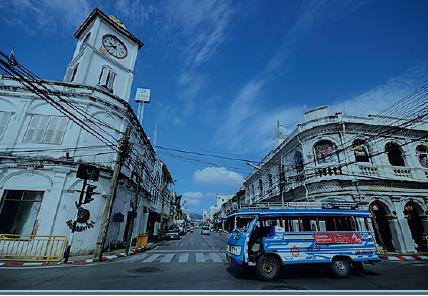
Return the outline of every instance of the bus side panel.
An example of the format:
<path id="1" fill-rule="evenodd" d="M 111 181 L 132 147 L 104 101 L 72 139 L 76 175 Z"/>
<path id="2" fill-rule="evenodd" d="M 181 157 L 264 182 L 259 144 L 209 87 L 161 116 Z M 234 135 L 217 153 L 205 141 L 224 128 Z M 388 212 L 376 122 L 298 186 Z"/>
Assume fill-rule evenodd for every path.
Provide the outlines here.
<path id="1" fill-rule="evenodd" d="M 376 249 L 373 236 L 370 232 L 334 232 L 320 233 L 330 235 L 347 233 L 352 234 L 358 233 L 361 237 L 361 243 L 345 244 L 346 243 L 316 244 L 313 232 L 286 232 L 284 233 L 276 233 L 274 237 L 263 238 L 263 247 L 265 253 L 276 253 L 282 258 L 283 264 L 304 263 L 324 263 L 331 262 L 333 257 L 340 255 L 349 257 L 355 261 L 377 261 L 380 259 L 376 254 Z"/>

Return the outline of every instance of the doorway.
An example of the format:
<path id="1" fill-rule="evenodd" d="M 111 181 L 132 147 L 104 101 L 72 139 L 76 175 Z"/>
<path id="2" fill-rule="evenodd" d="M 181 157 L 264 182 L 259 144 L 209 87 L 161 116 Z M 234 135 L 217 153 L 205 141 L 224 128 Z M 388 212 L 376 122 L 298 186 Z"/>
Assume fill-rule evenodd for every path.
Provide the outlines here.
<path id="1" fill-rule="evenodd" d="M 411 233 L 412 237 L 416 244 L 416 247 L 417 251 L 424 251 L 424 245 L 423 241 L 424 229 L 420 215 L 422 211 L 421 207 L 416 203 L 414 202 L 408 202 L 404 207 L 404 215 L 406 216 L 407 220 Z"/>
<path id="2" fill-rule="evenodd" d="M 374 227 L 375 233 L 376 242 L 389 252 L 394 252 L 395 250 L 392 240 L 392 236 L 388 218 L 387 206 L 379 201 L 375 201 L 370 204 L 370 208 L 374 216 L 374 219 L 376 223 L 377 227 Z"/>

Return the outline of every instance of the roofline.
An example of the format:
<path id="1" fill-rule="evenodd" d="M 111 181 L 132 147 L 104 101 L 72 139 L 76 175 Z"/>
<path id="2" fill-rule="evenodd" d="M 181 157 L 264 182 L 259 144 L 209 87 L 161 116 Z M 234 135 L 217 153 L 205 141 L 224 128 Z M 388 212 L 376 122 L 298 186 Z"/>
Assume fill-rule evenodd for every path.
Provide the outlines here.
<path id="1" fill-rule="evenodd" d="M 100 17 L 111 25 L 117 30 L 123 34 L 131 40 L 137 44 L 139 49 L 143 46 L 144 46 L 144 43 L 132 34 L 126 29 L 122 27 L 115 22 L 106 14 L 98 8 L 95 8 L 80 26 L 77 30 L 74 35 L 77 38 L 79 38 L 86 28 L 96 17 L 96 16 L 100 16 Z"/>
<path id="2" fill-rule="evenodd" d="M 278 214 L 291 214 L 295 213 L 304 214 L 320 214 L 318 213 L 333 214 L 345 215 L 352 214 L 359 215 L 370 216 L 370 212 L 367 210 L 353 210 L 331 209 L 319 209 L 297 208 L 291 209 L 282 209 L 260 210 L 241 210 L 234 212 L 230 214 L 225 217 L 226 218 L 232 217 L 238 215 L 257 215 L 266 216 Z"/>

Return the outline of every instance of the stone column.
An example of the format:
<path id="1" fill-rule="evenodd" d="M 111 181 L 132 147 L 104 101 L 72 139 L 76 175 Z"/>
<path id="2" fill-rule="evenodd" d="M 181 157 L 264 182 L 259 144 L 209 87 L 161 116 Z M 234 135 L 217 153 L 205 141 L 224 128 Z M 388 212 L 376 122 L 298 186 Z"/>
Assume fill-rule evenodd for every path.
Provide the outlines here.
<path id="1" fill-rule="evenodd" d="M 147 227 L 149 215 L 148 209 L 147 212 L 144 212 L 143 210 L 142 219 L 141 225 L 142 227 L 141 229 L 142 233 L 146 233 L 147 231 Z"/>
<path id="2" fill-rule="evenodd" d="M 402 211 L 398 210 L 396 217 L 392 218 L 392 223 L 390 222 L 391 231 L 394 241 L 394 245 L 398 252 L 416 253 L 415 242 L 412 237 L 408 223 Z M 398 245 L 395 244 L 395 241 L 397 241 Z M 399 205 L 395 208 L 397 208 L 401 205 Z M 395 240 L 394 238 L 395 235 Z"/>

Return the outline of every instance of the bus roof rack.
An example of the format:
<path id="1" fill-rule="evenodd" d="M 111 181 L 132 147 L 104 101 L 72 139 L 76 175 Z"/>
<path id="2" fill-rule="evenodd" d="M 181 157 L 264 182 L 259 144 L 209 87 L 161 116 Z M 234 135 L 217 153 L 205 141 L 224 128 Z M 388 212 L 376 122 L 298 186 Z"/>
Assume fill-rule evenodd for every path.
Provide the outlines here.
<path id="1" fill-rule="evenodd" d="M 275 209 L 290 209 L 294 208 L 305 209 L 348 209 L 346 210 L 355 209 L 359 209 L 360 207 L 368 205 L 368 202 L 363 202 L 333 201 L 323 202 L 286 202 L 283 204 L 280 202 L 260 202 L 252 204 L 242 204 L 238 207 L 229 212 L 228 214 L 241 210 L 252 210 Z"/>

